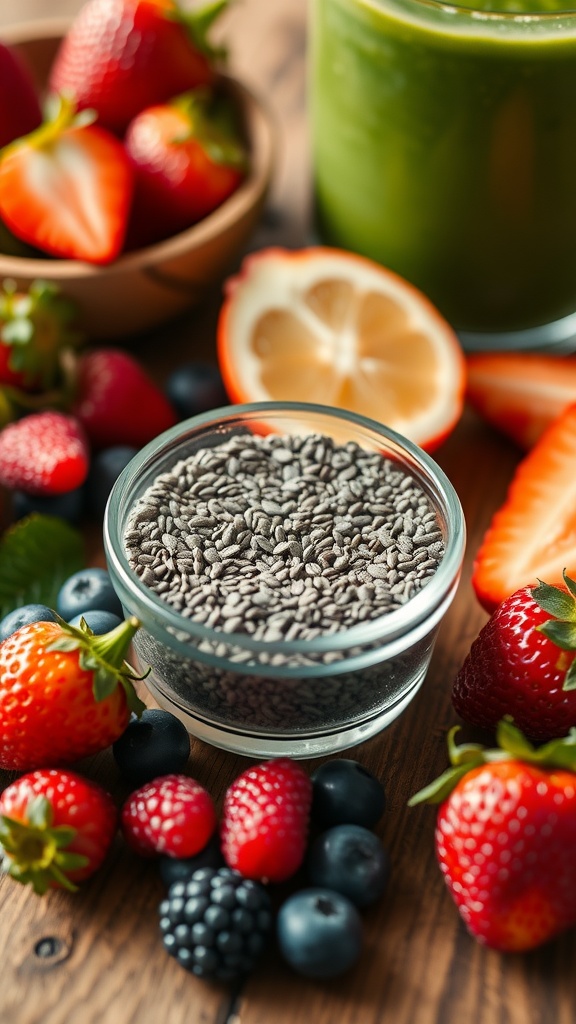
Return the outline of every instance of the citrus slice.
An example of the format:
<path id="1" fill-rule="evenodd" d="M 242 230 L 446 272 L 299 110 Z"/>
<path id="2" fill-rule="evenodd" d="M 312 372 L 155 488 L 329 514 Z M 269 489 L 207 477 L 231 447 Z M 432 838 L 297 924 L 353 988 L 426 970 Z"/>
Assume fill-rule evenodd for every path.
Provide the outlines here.
<path id="1" fill-rule="evenodd" d="M 228 394 L 234 402 L 279 401 L 312 402 L 346 409 L 378 420 L 430 451 L 453 429 L 462 411 L 466 364 L 455 333 L 426 297 L 401 277 L 365 258 L 336 249 L 313 247 L 292 251 L 270 247 L 246 258 L 237 276 L 228 279 L 218 325 L 218 360 Z"/>

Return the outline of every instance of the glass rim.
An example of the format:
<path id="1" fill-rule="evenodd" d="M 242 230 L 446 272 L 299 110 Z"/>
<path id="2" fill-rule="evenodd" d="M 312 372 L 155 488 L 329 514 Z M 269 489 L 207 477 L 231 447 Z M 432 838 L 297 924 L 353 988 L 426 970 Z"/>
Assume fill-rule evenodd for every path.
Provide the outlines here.
<path id="1" fill-rule="evenodd" d="M 541 23 L 547 23 L 569 19 L 576 19 L 576 6 L 566 9 L 551 11 L 493 11 L 485 10 L 479 7 L 469 6 L 449 0 L 359 0 L 367 7 L 385 8 L 388 4 L 399 9 L 412 5 L 416 8 L 420 7 L 447 15 L 464 18 L 480 23 L 507 23 L 514 25 Z"/>
<path id="2" fill-rule="evenodd" d="M 221 407 L 180 422 L 154 439 L 139 452 L 124 469 L 113 486 L 105 509 L 103 533 L 106 558 L 113 577 L 117 577 L 123 587 L 164 631 L 172 629 L 189 640 L 215 644 L 225 643 L 229 648 L 254 652 L 290 655 L 305 654 L 313 656 L 377 642 L 382 646 L 409 632 L 432 614 L 453 586 L 461 570 L 466 538 L 466 526 L 459 498 L 450 480 L 430 455 L 399 433 L 377 421 L 343 409 L 313 403 L 266 401 Z M 397 448 L 400 453 L 406 453 L 421 473 L 436 507 L 444 517 L 448 527 L 444 556 L 428 584 L 399 608 L 333 633 L 306 640 L 276 641 L 255 640 L 247 633 L 231 633 L 205 626 L 181 615 L 145 585 L 130 567 L 123 546 L 123 532 L 133 499 L 125 510 L 122 504 L 129 499 L 145 468 L 150 470 L 178 440 L 192 440 L 195 433 L 201 435 L 203 429 L 241 421 L 248 423 L 267 414 L 270 419 L 283 412 L 291 419 L 304 414 L 352 424 L 360 430 Z"/>

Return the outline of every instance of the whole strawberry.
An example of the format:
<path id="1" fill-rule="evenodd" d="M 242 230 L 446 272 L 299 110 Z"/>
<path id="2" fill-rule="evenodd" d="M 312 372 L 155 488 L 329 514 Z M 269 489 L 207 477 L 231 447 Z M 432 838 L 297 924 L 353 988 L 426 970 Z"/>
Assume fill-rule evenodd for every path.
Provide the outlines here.
<path id="1" fill-rule="evenodd" d="M 524 587 L 502 602 L 473 643 L 469 653 L 453 684 L 452 700 L 455 711 L 469 724 L 492 729 L 504 715 L 511 715 L 520 729 L 533 740 L 546 740 L 565 735 L 576 723 L 576 666 L 573 659 L 576 646 L 576 584 L 565 574 L 566 590 L 541 583 L 536 588 Z"/>
<path id="2" fill-rule="evenodd" d="M 33 80 L 27 67 L 22 61 L 19 54 L 11 47 L 0 43 L 0 149 L 18 137 L 27 134 L 37 127 L 42 122 L 42 114 L 39 100 Z"/>
<path id="3" fill-rule="evenodd" d="M 576 923 L 576 862 L 571 853 L 576 842 L 576 731 L 537 750 L 511 724 L 504 720 L 498 727 L 499 750 L 485 750 L 473 744 L 454 746 L 452 729 L 449 739 L 450 759 L 453 767 L 414 797 L 409 804 L 426 801 L 440 804 L 435 831 L 436 855 L 449 890 L 470 933 L 481 942 L 499 950 L 512 952 L 533 949 Z"/>
<path id="4" fill-rule="evenodd" d="M 131 222 L 132 243 L 143 245 L 182 231 L 210 213 L 235 191 L 244 176 L 246 167 L 246 153 L 236 126 L 232 105 L 223 97 L 214 97 L 192 90 L 168 103 L 147 108 L 132 120 L 126 132 L 125 145 L 135 170 L 135 188 Z"/>
<path id="5" fill-rule="evenodd" d="M 0 287 L 0 384 L 9 386 L 14 400 L 25 406 L 31 392 L 42 392 L 43 403 L 55 398 L 64 399 L 66 373 L 64 366 L 65 355 L 80 343 L 80 336 L 69 327 L 76 314 L 74 303 L 62 295 L 54 285 L 38 280 L 32 283 L 26 292 L 18 291 L 13 281 L 4 281 Z M 28 394 L 20 396 L 11 389 L 21 389 Z"/>
<path id="6" fill-rule="evenodd" d="M 31 885 L 36 893 L 43 894 L 49 888 L 64 888 L 75 892 L 76 883 L 88 878 L 101 866 L 114 837 L 117 826 L 117 811 L 111 796 L 98 785 L 72 772 L 55 769 L 41 769 L 23 776 L 7 787 L 0 797 L 0 850 L 3 870 L 21 883 Z"/>
<path id="7" fill-rule="evenodd" d="M 119 349 L 107 348 L 92 351 L 81 356 L 78 363 L 76 398 L 73 409 L 75 415 L 82 424 L 94 448 L 103 448 L 120 445 L 140 447 L 174 424 L 176 416 L 166 397 L 142 366 L 134 357 Z"/>
<path id="8" fill-rule="evenodd" d="M 222 851 L 228 866 L 237 870 L 245 877 L 260 881 L 281 882 L 292 876 L 302 864 L 306 849 L 312 793 L 311 779 L 297 763 L 287 758 L 281 758 L 262 763 L 246 770 L 231 784 L 225 795 L 221 828 Z"/>
<path id="9" fill-rule="evenodd" d="M 0 768 L 26 772 L 37 767 L 68 764 L 106 748 L 118 738 L 127 726 L 131 710 L 140 712 L 142 705 L 134 692 L 132 681 L 137 678 L 124 660 L 132 638 L 139 627 L 138 620 L 133 618 L 123 622 L 107 634 L 95 635 L 88 629 L 73 627 L 63 622 L 35 622 L 20 628 L 0 645 Z"/>
<path id="10" fill-rule="evenodd" d="M 21 490 L 32 495 L 44 496 L 62 494 L 80 487 L 87 477 L 89 466 L 89 454 L 84 430 L 76 418 L 56 411 L 45 411 L 31 414 L 6 426 L 0 433 L 0 483 L 9 488 Z"/>
<path id="11" fill-rule="evenodd" d="M 89 0 L 81 8 L 64 39 L 54 61 L 49 82 L 51 91 L 72 95 L 79 110 L 89 108 L 97 111 L 99 123 L 121 135 L 128 123 L 140 110 L 197 86 L 210 84 L 214 78 L 213 60 L 215 55 L 207 40 L 207 30 L 226 5 L 226 0 L 217 0 L 194 12 L 185 12 L 175 0 Z"/>
<path id="12" fill-rule="evenodd" d="M 130 847 L 141 856 L 150 857 L 160 854 L 176 858 L 190 858 L 203 850 L 216 829 L 217 819 L 213 802 L 207 791 L 195 780 L 187 776 L 176 774 L 168 774 L 145 784 L 129 796 L 121 810 L 121 824 L 123 836 Z"/>

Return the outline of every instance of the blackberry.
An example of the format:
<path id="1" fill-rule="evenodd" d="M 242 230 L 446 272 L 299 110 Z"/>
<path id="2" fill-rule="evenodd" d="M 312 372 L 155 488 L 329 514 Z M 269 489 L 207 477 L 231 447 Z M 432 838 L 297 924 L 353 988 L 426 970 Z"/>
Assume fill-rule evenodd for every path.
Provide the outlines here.
<path id="1" fill-rule="evenodd" d="M 265 947 L 272 925 L 272 911 L 268 893 L 260 883 L 243 878 L 239 873 L 226 867 L 217 869 L 205 867 L 194 872 L 188 881 L 176 881 L 170 887 L 167 897 L 159 905 L 160 925 L 165 949 L 187 970 L 199 977 L 228 982 L 252 971 Z"/>

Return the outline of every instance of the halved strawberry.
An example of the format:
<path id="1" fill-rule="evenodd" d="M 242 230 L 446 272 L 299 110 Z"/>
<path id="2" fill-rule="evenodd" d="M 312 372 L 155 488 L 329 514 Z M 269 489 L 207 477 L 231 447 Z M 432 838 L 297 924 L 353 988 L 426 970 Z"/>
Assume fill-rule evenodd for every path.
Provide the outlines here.
<path id="1" fill-rule="evenodd" d="M 563 585 L 563 569 L 574 579 L 576 571 L 576 407 L 574 402 L 548 428 L 534 447 L 518 466 L 504 503 L 494 516 L 475 559 L 472 581 L 477 597 L 486 609 L 492 612 L 501 601 L 525 585 L 532 585 L 537 578 L 554 585 Z"/>
<path id="2" fill-rule="evenodd" d="M 17 140 L 0 153 L 0 216 L 17 237 L 51 255 L 102 264 L 110 262 L 118 256 L 123 246 L 133 187 L 133 172 L 124 148 L 114 136 L 80 115 L 76 116 L 70 103 L 62 98 L 57 115 L 29 135 Z"/>
<path id="3" fill-rule="evenodd" d="M 509 352 L 505 353 L 482 353 L 470 355 L 467 360 L 467 400 L 482 417 L 525 449 L 531 448 L 546 429 L 570 403 L 576 402 L 576 355 L 559 356 Z"/>

